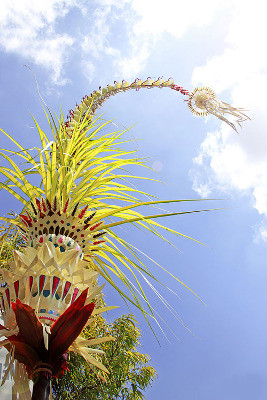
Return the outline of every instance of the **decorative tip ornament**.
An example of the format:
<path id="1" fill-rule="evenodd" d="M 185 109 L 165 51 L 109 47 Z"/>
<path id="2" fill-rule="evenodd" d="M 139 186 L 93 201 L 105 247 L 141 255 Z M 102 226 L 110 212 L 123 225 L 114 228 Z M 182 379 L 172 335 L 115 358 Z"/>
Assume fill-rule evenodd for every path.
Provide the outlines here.
<path id="1" fill-rule="evenodd" d="M 233 129 L 237 132 L 236 123 L 241 127 L 243 121 L 250 119 L 243 111 L 245 111 L 244 109 L 238 108 L 233 107 L 227 103 L 220 101 L 216 96 L 213 90 L 208 87 L 196 87 L 193 92 L 189 93 L 188 106 L 192 113 L 198 116 L 206 116 L 211 113 L 221 120 L 227 123 Z M 235 118 L 235 123 L 230 121 L 227 117 L 231 116 Z"/>

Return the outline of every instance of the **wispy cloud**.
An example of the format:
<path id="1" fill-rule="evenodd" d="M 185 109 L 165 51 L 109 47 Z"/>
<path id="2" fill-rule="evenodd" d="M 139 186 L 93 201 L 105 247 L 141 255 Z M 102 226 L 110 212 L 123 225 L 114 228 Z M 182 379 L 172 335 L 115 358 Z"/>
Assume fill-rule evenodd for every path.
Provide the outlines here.
<path id="1" fill-rule="evenodd" d="M 222 126 L 219 132 L 209 132 L 201 145 L 199 154 L 195 161 L 198 168 L 194 169 L 194 189 L 201 194 L 206 196 L 207 192 L 215 191 L 235 191 L 235 193 L 252 195 L 254 208 L 266 219 L 267 215 L 267 137 L 266 133 L 267 119 L 267 105 L 266 101 L 267 81 L 267 58 L 264 51 L 267 28 L 261 1 L 256 1 L 252 4 L 236 0 L 231 10 L 232 20 L 226 40 L 226 46 L 223 53 L 210 59 L 204 66 L 198 67 L 193 71 L 193 84 L 208 84 L 218 91 L 230 90 L 231 103 L 248 109 L 253 122 L 246 122 L 240 135 L 236 136 L 228 127 Z M 266 241 L 266 227 L 261 226 L 257 233 Z"/>
<path id="2" fill-rule="evenodd" d="M 178 2 L 175 0 L 166 0 L 160 4 L 152 0 L 132 0 L 128 2 L 133 12 L 125 13 L 124 16 L 126 25 L 131 28 L 128 31 L 129 50 L 128 54 L 117 58 L 114 63 L 122 75 L 128 78 L 133 78 L 145 68 L 147 60 L 155 48 L 163 33 L 168 33 L 177 38 L 181 38 L 188 28 L 192 26 L 200 28 L 212 21 L 213 15 L 217 12 L 220 7 L 220 2 L 213 0 L 205 0 L 201 1 L 193 0 L 189 2 Z M 223 7 L 227 5 L 227 0 Z"/>
<path id="3" fill-rule="evenodd" d="M 175 0 L 166 0 L 164 4 L 158 5 L 152 0 L 126 0 L 122 1 L 114 0 L 98 0 L 98 6 L 90 17 L 92 22 L 89 30 L 84 34 L 82 50 L 83 50 L 83 59 L 92 61 L 92 57 L 96 59 L 105 55 L 111 55 L 110 61 L 113 65 L 116 72 L 116 78 L 122 76 L 128 79 L 131 79 L 144 70 L 148 59 L 151 54 L 164 33 L 168 33 L 177 38 L 181 38 L 188 28 L 193 26 L 200 28 L 211 22 L 214 15 L 219 12 L 221 8 L 227 7 L 228 1 L 224 2 L 223 6 L 220 5 L 221 2 L 216 0 L 191 0 L 191 2 L 178 2 Z M 120 40 L 112 46 L 110 43 L 111 29 L 119 30 L 119 26 L 124 26 L 124 33 Z M 121 43 L 127 43 L 125 51 Z"/>
<path id="4" fill-rule="evenodd" d="M 212 21 L 213 15 L 217 13 L 220 2 L 216 0 L 208 0 L 185 2 L 178 2 L 174 0 L 166 0 L 163 5 L 157 6 L 153 0 L 98 0 L 90 3 L 85 0 L 40 0 L 34 2 L 30 0 L 3 0 L 0 4 L 0 20 L 2 27 L 0 35 L 0 45 L 5 51 L 17 54 L 27 62 L 32 62 L 50 71 L 54 83 L 63 84 L 67 81 L 62 78 L 64 67 L 68 61 L 73 63 L 74 57 L 73 51 L 79 51 L 79 57 L 81 70 L 90 81 L 93 76 L 88 74 L 84 67 L 88 64 L 91 73 L 98 63 L 108 59 L 109 63 L 114 69 L 113 75 L 115 79 L 122 77 L 132 79 L 144 69 L 148 59 L 163 34 L 167 32 L 177 38 L 181 37 L 191 25 L 200 28 Z M 70 34 L 68 29 L 67 16 L 78 7 L 80 11 L 78 15 L 74 13 L 74 17 L 77 21 Z M 74 63 L 78 63 L 77 58 Z"/>
<path id="5" fill-rule="evenodd" d="M 255 235 L 254 236 L 254 242 L 259 243 L 259 242 L 263 242 L 267 243 L 267 229 L 266 224 L 264 225 L 263 221 L 262 223 L 256 226 L 254 226 Z"/>
<path id="6" fill-rule="evenodd" d="M 0 39 L 0 45 L 4 51 L 14 53 L 20 56 L 27 62 L 32 62 L 51 71 L 51 77 L 54 83 L 63 84 L 66 82 L 62 78 L 62 71 L 64 64 L 67 59 L 67 53 L 75 40 L 67 33 L 57 32 L 56 23 L 61 19 L 69 12 L 71 8 L 77 6 L 76 0 L 40 0 L 36 1 L 26 0 L 3 0 L 0 4 L 0 22 L 1 26 Z"/>

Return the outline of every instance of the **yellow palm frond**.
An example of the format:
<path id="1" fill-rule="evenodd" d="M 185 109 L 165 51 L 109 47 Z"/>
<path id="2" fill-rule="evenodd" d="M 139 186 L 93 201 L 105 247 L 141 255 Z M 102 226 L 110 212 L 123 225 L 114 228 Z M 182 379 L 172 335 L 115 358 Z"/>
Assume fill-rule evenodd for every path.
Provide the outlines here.
<path id="1" fill-rule="evenodd" d="M 155 213 L 145 215 L 137 211 L 138 207 L 156 207 L 160 204 L 172 203 L 178 205 L 182 202 L 186 203 L 198 201 L 189 199 L 181 200 L 158 200 L 142 201 L 144 197 L 154 198 L 149 194 L 132 187 L 129 178 L 148 179 L 125 173 L 126 168 L 131 165 L 147 167 L 144 161 L 136 157 L 135 151 L 126 151 L 121 148 L 122 144 L 131 142 L 123 139 L 124 132 L 114 131 L 106 133 L 106 128 L 109 122 L 101 123 L 99 118 L 82 118 L 83 114 L 76 118 L 79 123 L 74 126 L 72 135 L 69 135 L 64 122 L 63 114 L 54 118 L 50 112 L 46 113 L 52 135 L 46 135 L 34 118 L 42 146 L 33 153 L 27 150 L 7 133 L 1 130 L 17 147 L 19 151 L 0 150 L 0 155 L 7 165 L 0 167 L 0 173 L 7 179 L 0 184 L 2 188 L 17 198 L 24 206 L 29 207 L 30 203 L 35 204 L 36 198 L 45 198 L 52 204 L 55 198 L 58 204 L 58 209 L 62 209 L 69 200 L 69 209 L 80 210 L 87 205 L 84 218 L 91 218 L 90 224 L 97 236 L 100 229 L 105 231 L 105 241 L 100 241 L 91 247 L 90 257 L 84 257 L 90 267 L 98 271 L 121 295 L 125 299 L 129 301 L 141 310 L 147 320 L 149 316 L 156 317 L 142 282 L 151 280 L 160 283 L 155 274 L 151 272 L 138 255 L 134 247 L 121 238 L 113 231 L 114 227 L 129 223 L 147 231 L 167 241 L 159 231 L 161 229 L 176 235 L 183 235 L 154 221 L 160 217 L 172 216 L 201 211 L 196 210 Z M 0 220 L 23 229 L 23 221 L 18 218 L 0 217 Z M 37 187 L 36 183 L 36 174 L 40 179 Z M 21 169 L 21 162 L 27 166 Z M 183 284 L 178 278 L 174 277 L 179 283 Z M 154 286 L 149 283 L 150 288 Z M 119 280 L 123 285 L 118 284 Z"/>

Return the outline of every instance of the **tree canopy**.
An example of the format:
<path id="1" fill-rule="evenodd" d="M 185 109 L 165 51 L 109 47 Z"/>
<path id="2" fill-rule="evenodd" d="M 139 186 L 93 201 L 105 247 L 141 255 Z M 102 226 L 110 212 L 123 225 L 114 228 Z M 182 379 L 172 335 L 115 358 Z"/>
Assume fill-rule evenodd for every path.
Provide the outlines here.
<path id="1" fill-rule="evenodd" d="M 105 376 L 106 382 L 98 376 L 93 367 L 88 365 L 83 358 L 75 354 L 71 354 L 68 362 L 69 370 L 65 372 L 64 376 L 59 380 L 53 379 L 52 385 L 53 391 L 53 398 L 59 400 L 81 400 L 90 399 L 94 400 L 107 399 L 136 400 L 141 399 L 145 399 L 144 390 L 151 385 L 156 377 L 156 371 L 150 364 L 150 357 L 138 351 L 138 347 L 140 343 L 141 332 L 133 315 L 123 315 L 117 319 L 112 323 L 108 323 L 103 317 L 99 317 L 96 322 L 84 330 L 84 335 L 86 338 L 95 337 L 100 337 L 110 335 L 114 337 L 115 341 L 106 342 L 95 347 L 105 352 L 105 358 L 101 357 L 111 374 Z"/>

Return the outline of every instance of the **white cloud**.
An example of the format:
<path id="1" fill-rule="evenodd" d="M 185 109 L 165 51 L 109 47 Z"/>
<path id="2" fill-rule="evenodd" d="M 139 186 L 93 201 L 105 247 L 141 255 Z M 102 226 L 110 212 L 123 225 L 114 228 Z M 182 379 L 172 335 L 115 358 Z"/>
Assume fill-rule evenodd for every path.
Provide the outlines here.
<path id="1" fill-rule="evenodd" d="M 36 1 L 26 0 L 3 0 L 0 4 L 0 22 L 2 26 L 0 34 L 0 46 L 6 51 L 18 54 L 24 58 L 25 62 L 32 62 L 51 71 L 53 81 L 58 84 L 66 83 L 62 78 L 62 72 L 64 65 L 70 57 L 73 44 L 77 47 L 81 46 L 81 63 L 83 71 L 86 63 L 92 64 L 105 55 L 110 56 L 116 71 L 115 78 L 123 76 L 130 79 L 143 70 L 150 55 L 164 31 L 179 39 L 190 26 L 201 28 L 212 21 L 213 16 L 223 8 L 228 7 L 229 0 L 226 0 L 222 6 L 220 0 L 193 0 L 189 2 L 178 2 L 174 0 L 165 0 L 164 5 L 159 7 L 153 0 L 98 0 L 90 4 L 83 0 L 40 0 Z M 78 22 L 73 37 L 62 30 L 64 19 L 75 7 L 80 9 L 81 31 Z M 110 33 L 117 29 L 118 25 L 123 25 L 126 31 L 122 41 L 127 44 L 126 51 L 119 41 L 114 45 L 110 45 Z"/>
<path id="2" fill-rule="evenodd" d="M 83 36 L 82 47 L 83 55 L 89 54 L 91 57 L 97 58 L 104 52 L 106 47 L 107 37 L 110 31 L 108 20 L 110 16 L 111 12 L 111 8 L 108 4 L 104 7 L 100 8 L 96 8 L 93 13 L 90 17 L 91 21 L 91 28 L 88 33 Z"/>
<path id="3" fill-rule="evenodd" d="M 147 60 L 161 36 L 165 32 L 172 34 L 175 38 L 180 38 L 190 26 L 194 26 L 201 27 L 209 23 L 212 19 L 213 15 L 221 2 L 214 0 L 205 0 L 201 1 L 193 0 L 189 2 L 178 2 L 175 0 L 165 0 L 163 4 L 159 6 L 154 0 L 133 0 L 129 3 L 136 14 L 133 21 L 133 17 L 128 17 L 128 24 L 133 27 L 129 33 L 129 43 L 131 47 L 130 55 L 121 57 L 120 59 L 116 60 L 116 64 L 123 76 L 130 78 L 136 77 L 136 75 L 144 69 Z"/>
<path id="4" fill-rule="evenodd" d="M 168 32 L 174 35 L 175 37 L 180 38 L 189 26 L 193 26 L 202 27 L 210 22 L 214 14 L 220 5 L 220 2 L 215 0 L 189 1 L 166 0 L 160 5 L 153 0 L 132 0 L 131 4 L 132 7 L 141 18 L 139 22 L 135 25 L 134 29 L 135 35 L 143 35 L 145 32 L 154 35 L 164 32 Z"/>
<path id="5" fill-rule="evenodd" d="M 254 234 L 255 232 L 254 238 L 254 242 L 256 243 L 260 243 L 262 242 L 267 243 L 267 231 L 266 222 L 265 220 L 265 225 L 263 221 L 261 224 L 254 226 Z"/>
<path id="6" fill-rule="evenodd" d="M 89 15 L 87 11 L 87 16 L 91 22 L 90 27 L 83 35 L 81 40 L 82 60 L 82 69 L 85 76 L 87 77 L 92 69 L 95 61 L 106 55 L 111 56 L 116 66 L 117 60 L 121 60 L 121 52 L 119 48 L 116 48 L 110 45 L 109 40 L 109 36 L 111 29 L 112 23 L 111 21 L 122 18 L 122 17 L 117 16 L 117 10 L 121 10 L 126 2 L 113 0 L 98 0 L 98 7 Z M 89 71 L 83 68 L 87 65 L 89 65 Z M 111 10 L 111 6 L 116 8 Z M 92 77 L 88 80 L 91 81 Z"/>
<path id="7" fill-rule="evenodd" d="M 267 56 L 264 50 L 267 33 L 267 26 L 265 22 L 265 15 L 262 2 L 258 0 L 250 3 L 237 0 L 234 4 L 232 10 L 232 19 L 226 41 L 226 47 L 223 53 L 210 59 L 205 65 L 195 69 L 192 78 L 194 84 L 207 84 L 211 86 L 218 92 L 225 90 L 230 90 L 231 98 L 231 104 L 249 109 L 248 113 L 253 121 L 244 123 L 244 127 L 239 136 L 223 124 L 219 132 L 208 133 L 200 148 L 199 156 L 194 160 L 198 166 L 194 171 L 194 189 L 203 195 L 203 186 L 206 191 L 224 191 L 235 190 L 235 193 L 246 194 L 251 193 L 255 209 L 263 216 L 267 217 L 267 104 L 266 100 L 267 86 Z M 258 233 L 265 241 L 267 228 L 262 225 Z M 203 178 L 208 174 L 208 179 Z"/>
<path id="8" fill-rule="evenodd" d="M 61 79 L 62 68 L 67 58 L 67 52 L 74 42 L 69 34 L 56 32 L 56 22 L 65 16 L 71 8 L 77 5 L 75 0 L 40 0 L 36 1 L 26 0 L 4 0 L 0 2 L 0 22 L 1 26 L 0 39 L 0 46 L 7 52 L 15 53 L 24 58 L 25 62 L 33 62 L 38 65 L 48 69 L 52 72 L 52 80 L 58 84 L 62 84 L 66 81 Z"/>
<path id="9" fill-rule="evenodd" d="M 128 57 L 119 57 L 113 61 L 117 71 L 117 76 L 121 77 L 122 76 L 128 79 L 132 79 L 136 77 L 140 71 L 144 68 L 146 62 L 150 54 L 150 52 L 146 43 L 137 46 L 132 43 L 132 49 L 137 49 L 132 51 L 132 55 Z"/>
<path id="10" fill-rule="evenodd" d="M 118 15 L 119 20 L 126 25 L 126 30 L 128 37 L 128 48 L 126 52 L 116 52 L 113 62 L 119 76 L 123 76 L 128 79 L 132 79 L 145 68 L 146 62 L 156 45 L 162 34 L 167 32 L 177 38 L 181 38 L 188 28 L 193 26 L 200 28 L 210 23 L 214 15 L 219 12 L 230 4 L 229 0 L 222 2 L 218 0 L 191 0 L 190 2 L 173 0 L 165 0 L 163 4 L 159 4 L 153 0 L 126 0 L 122 1 L 112 0 L 99 0 L 98 3 L 102 6 L 98 11 L 98 18 L 93 18 L 98 23 L 94 23 L 92 30 L 85 40 L 87 41 L 86 46 L 90 54 L 95 56 L 102 51 L 106 52 L 108 46 L 108 36 L 110 24 L 110 18 L 116 18 L 116 14 L 115 9 L 120 12 Z"/>
<path id="11" fill-rule="evenodd" d="M 92 62 L 83 60 L 82 63 L 82 70 L 84 75 L 88 81 L 89 85 L 93 80 L 93 79 L 95 76 L 95 67 L 93 63 Z"/>

